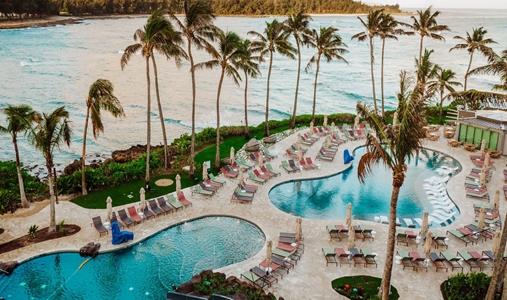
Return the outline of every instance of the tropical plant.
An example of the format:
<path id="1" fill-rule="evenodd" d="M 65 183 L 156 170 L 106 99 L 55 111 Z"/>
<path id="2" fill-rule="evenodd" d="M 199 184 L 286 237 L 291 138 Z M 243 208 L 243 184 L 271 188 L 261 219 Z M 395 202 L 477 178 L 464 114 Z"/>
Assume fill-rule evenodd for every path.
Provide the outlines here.
<path id="1" fill-rule="evenodd" d="M 33 225 L 29 227 L 28 233 L 31 238 L 35 238 L 36 237 L 36 233 L 39 227 L 38 225 Z"/>
<path id="2" fill-rule="evenodd" d="M 65 234 L 67 231 L 65 227 L 65 220 L 63 220 L 58 223 L 59 229 L 59 231 L 63 234 Z"/>
<path id="3" fill-rule="evenodd" d="M 262 61 L 264 57 L 269 54 L 269 64 L 267 81 L 266 96 L 265 131 L 265 135 L 269 137 L 269 103 L 270 81 L 273 59 L 273 54 L 276 52 L 284 56 L 294 59 L 295 57 L 296 50 L 288 40 L 289 33 L 283 30 L 283 23 L 279 23 L 276 19 L 271 22 L 266 22 L 266 26 L 262 34 L 255 31 L 249 31 L 248 34 L 254 36 L 255 40 L 252 44 L 252 52 L 261 54 L 259 56 Z"/>
<path id="4" fill-rule="evenodd" d="M 417 82 L 416 87 L 420 95 L 425 98 L 429 98 L 430 96 L 426 90 L 426 86 L 431 79 L 435 78 L 439 69 L 439 66 L 433 63 L 430 59 L 431 54 L 435 51 L 425 49 L 424 54 L 421 60 L 415 59 L 416 69 L 416 74 Z"/>
<path id="5" fill-rule="evenodd" d="M 373 110 L 365 104 L 357 103 L 358 114 L 364 119 L 371 124 L 374 134 L 368 133 L 365 145 L 367 151 L 361 158 L 358 164 L 358 178 L 362 183 L 367 176 L 373 172 L 373 166 L 381 164 L 392 171 L 393 177 L 392 185 L 393 187 L 390 202 L 389 227 L 384 271 L 382 285 L 378 294 L 385 300 L 389 300 L 389 289 L 391 282 L 395 242 L 396 224 L 396 213 L 399 191 L 404 182 L 407 165 L 407 160 L 411 159 L 422 146 L 422 139 L 426 136 L 423 129 L 424 115 L 420 112 L 424 110 L 425 103 L 424 98 L 417 91 L 411 92 L 410 88 L 411 78 L 408 77 L 406 72 L 402 71 L 400 75 L 400 90 L 397 94 L 398 102 L 398 122 L 396 126 L 389 125 Z"/>
<path id="6" fill-rule="evenodd" d="M 370 66 L 372 85 L 372 97 L 375 111 L 378 112 L 376 100 L 375 88 L 374 69 L 374 53 L 373 38 L 379 35 L 379 27 L 382 19 L 383 9 L 378 10 L 370 11 L 365 22 L 359 15 L 358 18 L 364 27 L 365 31 L 353 35 L 351 39 L 356 39 L 360 42 L 368 40 L 369 44 L 370 52 Z"/>
<path id="7" fill-rule="evenodd" d="M 474 69 L 469 72 L 469 74 L 480 74 L 499 75 L 502 83 L 493 85 L 493 90 L 507 91 L 507 50 L 503 50 L 500 55 L 491 50 L 487 54 L 488 64 Z"/>
<path id="8" fill-rule="evenodd" d="M 381 13 L 380 20 L 378 30 L 378 35 L 382 41 L 381 60 L 381 85 L 380 83 L 381 91 L 381 108 L 382 116 L 385 117 L 384 106 L 385 101 L 384 96 L 384 59 L 385 47 L 386 39 L 391 39 L 398 40 L 397 35 L 413 35 L 413 32 L 407 32 L 400 28 L 399 29 L 399 25 L 405 25 L 407 24 L 398 22 L 394 17 L 387 13 Z"/>
<path id="9" fill-rule="evenodd" d="M 204 49 L 208 50 L 211 46 L 206 39 L 213 39 L 213 20 L 216 18 L 210 5 L 206 2 L 199 0 L 193 2 L 189 0 L 184 0 L 184 19 L 182 23 L 175 14 L 171 13 L 170 17 L 179 28 L 187 40 L 187 53 L 190 63 L 190 69 L 192 81 L 192 120 L 191 139 L 190 166 L 189 177 L 194 178 L 195 137 L 195 117 L 196 95 L 196 87 L 194 63 L 192 52 L 192 44 L 198 49 Z"/>
<path id="10" fill-rule="evenodd" d="M 467 81 L 470 70 L 472 63 L 474 53 L 476 50 L 480 53 L 486 56 L 492 51 L 491 47 L 487 46 L 489 44 L 498 44 L 493 39 L 489 38 L 485 38 L 486 33 L 487 35 L 487 30 L 483 29 L 483 27 L 478 28 L 473 28 L 473 32 L 471 36 L 467 30 L 466 37 L 459 36 L 455 36 L 454 39 L 459 39 L 464 43 L 460 43 L 453 47 L 449 51 L 457 49 L 465 49 L 469 52 L 470 58 L 469 63 L 464 78 L 464 91 L 468 90 L 467 89 Z"/>
<path id="11" fill-rule="evenodd" d="M 420 35 L 420 39 L 419 60 L 423 59 L 422 58 L 423 48 L 423 43 L 424 37 L 428 36 L 436 40 L 445 41 L 445 39 L 442 35 L 438 34 L 443 31 L 448 31 L 451 29 L 446 25 L 438 25 L 436 18 L 440 15 L 440 11 L 431 12 L 432 6 L 423 11 L 418 9 L 417 13 L 417 19 L 415 16 L 411 16 L 413 21 L 413 25 L 409 25 L 408 27 L 415 31 Z"/>
<path id="12" fill-rule="evenodd" d="M 83 196 L 87 194 L 85 170 L 86 147 L 87 131 L 90 115 L 92 122 L 92 129 L 94 138 L 97 139 L 100 132 L 104 132 L 104 128 L 101 116 L 101 109 L 110 112 L 115 117 L 124 117 L 125 115 L 122 107 L 119 101 L 113 93 L 114 89 L 113 85 L 109 80 L 103 79 L 98 79 L 90 86 L 86 103 L 87 108 L 83 136 L 83 145 L 81 161 L 81 166 L 82 176 L 81 183 Z"/>
<path id="13" fill-rule="evenodd" d="M 53 174 L 52 169 L 54 164 L 53 159 L 53 152 L 55 148 L 60 148 L 61 144 L 64 143 L 70 147 L 72 131 L 70 126 L 69 115 L 68 111 L 63 106 L 56 109 L 52 112 L 48 114 L 44 113 L 36 119 L 36 126 L 28 131 L 28 138 L 37 150 L 41 151 L 46 161 L 48 183 L 50 194 L 50 221 L 49 232 L 56 231 L 55 212 L 55 192 L 53 182 Z M 25 123 L 29 124 L 30 120 L 25 119 Z"/>
<path id="14" fill-rule="evenodd" d="M 295 125 L 295 121 L 297 110 L 297 103 L 299 86 L 301 69 L 301 46 L 307 44 L 308 37 L 310 33 L 308 26 L 312 18 L 303 11 L 299 11 L 298 13 L 290 13 L 287 19 L 283 22 L 284 26 L 284 31 L 290 34 L 294 37 L 297 48 L 298 64 L 297 74 L 295 95 L 294 100 L 293 111 L 290 125 L 290 129 L 294 129 Z"/>
<path id="15" fill-rule="evenodd" d="M 168 168 L 168 158 L 167 139 L 158 88 L 158 78 L 154 56 L 154 49 L 168 58 L 173 57 L 178 63 L 181 56 L 183 56 L 180 46 L 181 40 L 179 33 L 175 32 L 170 22 L 164 18 L 161 11 L 155 10 L 148 19 L 146 24 L 143 29 L 138 29 L 134 34 L 134 40 L 136 43 L 126 47 L 121 58 L 121 66 L 122 71 L 128 63 L 132 55 L 139 51 L 145 59 L 146 63 L 147 93 L 147 128 L 146 163 L 145 186 L 149 190 L 150 169 L 149 165 L 151 142 L 151 123 L 150 119 L 151 111 L 151 88 L 150 71 L 149 67 L 151 58 L 154 65 L 156 92 L 164 142 L 164 151 L 165 167 Z"/>
<path id="16" fill-rule="evenodd" d="M 234 82 L 238 85 L 241 78 L 238 72 L 239 65 L 244 55 L 241 45 L 242 41 L 240 37 L 235 32 L 225 32 L 217 28 L 215 30 L 215 37 L 218 43 L 217 48 L 211 47 L 208 51 L 212 58 L 210 61 L 199 63 L 194 66 L 196 70 L 205 68 L 212 69 L 216 67 L 221 67 L 221 72 L 217 91 L 216 108 L 217 117 L 216 138 L 216 151 L 214 168 L 219 168 L 220 164 L 220 97 L 224 76 L 226 75 L 232 78 Z"/>
<path id="17" fill-rule="evenodd" d="M 439 120 L 439 124 L 443 124 L 443 102 L 448 99 L 456 92 L 453 86 L 459 86 L 463 85 L 459 82 L 455 81 L 452 81 L 456 79 L 456 74 L 452 70 L 448 69 L 438 68 L 436 73 L 434 79 L 429 82 L 427 87 L 430 94 L 438 93 L 440 102 Z M 447 91 L 447 93 L 444 97 L 444 95 Z"/>
<path id="18" fill-rule="evenodd" d="M 319 31 L 314 29 L 309 33 L 307 42 L 309 46 L 316 49 L 317 53 L 312 56 L 305 69 L 305 72 L 308 72 L 314 63 L 316 65 L 314 85 L 313 104 L 311 121 L 315 123 L 316 97 L 317 86 L 319 70 L 320 70 L 320 60 L 323 55 L 328 63 L 334 59 L 348 63 L 346 59 L 342 55 L 349 52 L 343 47 L 347 47 L 338 33 L 338 29 L 333 27 L 320 27 Z"/>
<path id="19" fill-rule="evenodd" d="M 28 208 L 29 204 L 25 192 L 24 183 L 22 174 L 20 156 L 19 158 L 18 140 L 17 138 L 19 133 L 26 133 L 32 125 L 38 115 L 29 105 L 16 105 L 18 106 L 8 105 L 4 110 L 4 111 L 8 125 L 5 127 L 0 125 L 0 133 L 7 133 L 11 135 L 15 153 L 17 174 L 22 208 Z"/>
<path id="20" fill-rule="evenodd" d="M 257 78 L 261 74 L 259 68 L 259 64 L 256 62 L 260 59 L 258 56 L 254 56 L 252 52 L 251 42 L 249 39 L 245 39 L 240 45 L 243 54 L 239 63 L 239 68 L 243 70 L 244 74 L 244 80 L 245 84 L 244 93 L 244 102 L 245 124 L 245 139 L 250 139 L 250 135 L 248 125 L 248 77 Z"/>
<path id="21" fill-rule="evenodd" d="M 503 295 L 507 295 L 507 285 L 500 280 L 505 274 L 505 269 L 507 262 L 507 260 L 503 259 L 496 259 L 494 262 L 494 267 L 493 272 L 486 295 L 485 300 L 494 300 L 497 289 L 503 284 Z M 497 257 L 505 252 L 507 241 L 507 226 L 503 226 L 502 230 L 499 247 L 496 253 L 494 253 Z"/>

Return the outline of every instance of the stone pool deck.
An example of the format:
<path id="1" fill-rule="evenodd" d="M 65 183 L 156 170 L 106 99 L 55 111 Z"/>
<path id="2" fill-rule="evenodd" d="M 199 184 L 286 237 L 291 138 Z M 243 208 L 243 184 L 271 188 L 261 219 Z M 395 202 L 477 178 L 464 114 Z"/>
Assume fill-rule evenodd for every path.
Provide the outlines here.
<path id="1" fill-rule="evenodd" d="M 284 181 L 326 176 L 339 172 L 347 167 L 343 162 L 343 149 L 351 150 L 364 144 L 364 140 L 352 141 L 340 146 L 334 162 L 315 161 L 315 157 L 324 140 L 322 138 L 310 147 L 306 156 L 311 156 L 315 163 L 322 165 L 318 169 L 289 174 L 280 168 L 282 175 L 274 178 L 260 186 L 252 204 L 231 203 L 230 199 L 235 187 L 235 181 L 231 180 L 213 197 L 207 198 L 197 194 L 192 195 L 189 189 L 184 190 L 185 195 L 193 202 L 193 206 L 167 216 L 161 216 L 129 228 L 135 235 L 134 244 L 172 225 L 206 215 L 228 215 L 242 218 L 258 225 L 265 234 L 267 240 L 271 239 L 276 246 L 279 232 L 284 231 L 294 232 L 296 217 L 279 210 L 268 200 L 268 192 L 275 185 Z M 354 219 L 352 224 L 364 224 L 377 231 L 375 241 L 356 241 L 356 248 L 366 247 L 378 254 L 377 259 L 378 267 L 357 267 L 326 265 L 322 252 L 322 247 L 347 247 L 347 240 L 330 242 L 326 224 L 344 224 L 346 220 L 315 220 L 303 219 L 303 230 L 305 238 L 305 251 L 297 266 L 275 284 L 267 290 L 286 299 L 346 299 L 335 292 L 331 287 L 331 281 L 337 277 L 355 275 L 369 275 L 381 277 L 383 272 L 388 225 Z M 91 225 L 91 217 L 100 216 L 105 220 L 106 210 L 85 209 L 67 201 L 61 201 L 56 207 L 57 222 L 64 219 L 67 224 L 76 224 L 82 227 L 80 232 L 72 236 L 25 247 L 25 248 L 0 255 L 0 261 L 16 260 L 21 261 L 46 253 L 65 251 L 78 251 L 80 247 L 91 241 L 102 243 L 101 251 L 110 251 L 130 245 L 112 246 L 110 234 L 100 237 L 98 233 Z M 485 203 L 485 200 L 474 200 L 466 197 L 463 185 L 466 176 L 474 166 L 469 158 L 470 153 L 461 148 L 452 148 L 447 145 L 447 140 L 441 137 L 437 142 L 424 141 L 425 148 L 439 151 L 449 155 L 460 161 L 464 171 L 452 177 L 447 186 L 449 195 L 460 209 L 461 215 L 452 225 L 441 228 L 431 229 L 431 231 L 443 235 L 450 229 L 462 227 L 474 221 L 473 203 Z M 438 285 L 455 272 L 436 272 L 432 265 L 425 271 L 402 270 L 402 266 L 394 264 L 392 284 L 397 288 L 402 299 L 442 299 Z M 48 226 L 49 205 L 30 217 L 1 216 L 0 227 L 6 230 L 0 236 L 0 243 L 25 235 L 32 224 L 36 224 L 42 227 Z M 506 209 L 502 188 L 504 181 L 503 170 L 507 160 L 503 157 L 494 161 L 496 167 L 488 187 L 492 202 L 496 188 L 501 190 L 501 215 L 505 214 Z M 245 261 L 218 269 L 222 272 L 239 277 L 241 273 L 260 263 L 265 258 L 265 246 L 257 255 Z M 492 250 L 492 240 L 465 247 L 464 243 L 450 236 L 448 252 L 455 253 L 462 250 Z M 274 145 L 270 149 L 280 154 L 270 163 L 277 168 L 281 161 L 289 158 L 282 153 L 298 139 L 295 133 Z M 396 250 L 406 250 L 423 252 L 423 246 L 396 246 Z M 130 205 L 113 207 L 114 212 Z M 464 264 L 465 273 L 470 271 L 468 265 Z M 492 270 L 486 270 L 490 275 Z"/>

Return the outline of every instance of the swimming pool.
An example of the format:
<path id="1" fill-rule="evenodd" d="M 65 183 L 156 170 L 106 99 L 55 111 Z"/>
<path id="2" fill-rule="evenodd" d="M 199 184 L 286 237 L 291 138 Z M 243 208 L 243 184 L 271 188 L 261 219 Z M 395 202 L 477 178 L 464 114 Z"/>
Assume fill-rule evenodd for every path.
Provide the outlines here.
<path id="1" fill-rule="evenodd" d="M 101 254 L 78 270 L 79 265 L 85 260 L 76 253 L 65 253 L 48 255 L 34 259 L 22 264 L 9 276 L 0 275 L 0 297 L 10 299 L 165 299 L 167 291 L 171 289 L 171 284 L 178 285 L 189 280 L 192 276 L 205 269 L 214 269 L 242 261 L 258 253 L 265 243 L 265 236 L 257 226 L 244 220 L 221 216 L 213 216 L 194 220 L 171 227 L 137 245 L 122 250 Z"/>
<path id="2" fill-rule="evenodd" d="M 352 203 L 353 213 L 353 219 L 369 220 L 373 221 L 379 215 L 389 216 L 389 205 L 392 189 L 392 173 L 386 169 L 382 165 L 375 167 L 371 175 L 367 177 L 364 184 L 360 183 L 357 177 L 357 167 L 359 159 L 365 152 L 365 147 L 360 147 L 354 150 L 355 159 L 351 167 L 335 175 L 323 178 L 286 182 L 273 187 L 269 193 L 269 199 L 279 209 L 290 214 L 311 219 L 333 220 L 346 218 L 347 203 Z M 430 213 L 434 210 L 432 204 L 427 200 L 423 185 L 424 180 L 434 176 L 440 176 L 437 172 L 443 165 L 458 171 L 462 168 L 459 163 L 451 157 L 428 149 L 423 149 L 417 158 L 410 162 L 404 183 L 400 190 L 397 215 L 400 219 L 407 218 L 421 218 L 424 210 Z M 434 223 L 433 227 L 440 226 Z"/>

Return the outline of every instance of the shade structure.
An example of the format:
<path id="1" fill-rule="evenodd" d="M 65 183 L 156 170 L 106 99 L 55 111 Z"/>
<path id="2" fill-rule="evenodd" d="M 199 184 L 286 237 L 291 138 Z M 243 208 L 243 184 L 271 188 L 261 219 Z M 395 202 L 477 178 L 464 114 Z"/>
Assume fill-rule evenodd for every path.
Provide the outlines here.
<path id="1" fill-rule="evenodd" d="M 302 220 L 299 216 L 298 218 L 296 218 L 295 234 L 295 238 L 296 242 L 299 242 L 301 240 L 302 234 Z"/>
<path id="2" fill-rule="evenodd" d="M 498 188 L 495 193 L 495 196 L 493 205 L 493 209 L 498 210 L 499 210 L 500 200 L 500 191 Z"/>
<path id="3" fill-rule="evenodd" d="M 348 249 L 354 248 L 355 244 L 355 229 L 353 225 L 351 224 L 349 227 L 348 245 Z"/>
<path id="4" fill-rule="evenodd" d="M 487 168 L 485 164 L 484 165 L 481 170 L 479 181 L 479 185 L 482 186 L 484 186 L 486 183 L 486 178 Z"/>
<path id="5" fill-rule="evenodd" d="M 427 232 L 428 232 L 428 212 L 425 211 L 423 215 L 422 223 L 421 228 L 421 232 L 420 230 L 421 235 L 422 235 Z"/>
<path id="6" fill-rule="evenodd" d="M 109 220 L 111 220 L 112 216 L 112 198 L 108 196 L 106 202 L 107 211 L 107 215 L 106 219 Z"/>
<path id="7" fill-rule="evenodd" d="M 393 126 L 397 126 L 398 112 L 396 111 L 393 115 Z"/>
<path id="8" fill-rule="evenodd" d="M 492 248 L 493 254 L 497 256 L 498 257 L 500 253 L 499 252 L 501 237 L 501 231 L 495 231 L 493 237 L 493 243 Z"/>
<path id="9" fill-rule="evenodd" d="M 484 163 L 484 167 L 487 168 L 488 168 L 490 163 L 490 158 L 491 160 L 489 153 L 486 153 L 485 156 Z"/>
<path id="10" fill-rule="evenodd" d="M 359 115 L 358 114 L 355 118 L 354 125 L 354 129 L 357 129 L 359 125 L 360 119 Z"/>
<path id="11" fill-rule="evenodd" d="M 267 241 L 266 254 L 266 270 L 270 267 L 272 260 L 271 261 L 272 253 L 272 241 L 270 240 Z"/>
<path id="12" fill-rule="evenodd" d="M 314 124 L 313 122 L 310 122 L 309 134 L 312 135 L 313 134 L 313 130 Z"/>
<path id="13" fill-rule="evenodd" d="M 262 154 L 263 153 L 259 153 L 258 162 L 259 169 L 260 168 L 263 166 L 263 162 L 264 158 Z"/>
<path id="14" fill-rule="evenodd" d="M 335 124 L 333 121 L 331 124 L 331 133 L 334 137 L 335 133 Z"/>
<path id="15" fill-rule="evenodd" d="M 328 117 L 326 113 L 324 116 L 323 125 L 323 127 L 327 127 Z"/>
<path id="16" fill-rule="evenodd" d="M 145 196 L 145 192 L 144 188 L 141 188 L 140 191 L 140 203 L 139 205 L 141 210 L 145 210 L 144 209 L 146 206 Z"/>
<path id="17" fill-rule="evenodd" d="M 243 172 L 243 170 L 244 169 L 240 168 L 239 169 L 238 179 L 239 183 L 243 183 L 244 179 Z"/>
<path id="18" fill-rule="evenodd" d="M 428 258 L 431 251 L 432 245 L 433 234 L 430 232 L 429 231 L 426 237 L 424 249 L 424 253 Z"/>
<path id="19" fill-rule="evenodd" d="M 203 168 L 202 179 L 203 181 L 207 179 L 208 179 L 208 175 L 207 168 L 208 167 L 206 162 L 204 163 L 203 164 Z"/>
<path id="20" fill-rule="evenodd" d="M 350 203 L 349 202 L 347 206 L 346 219 L 346 223 L 349 227 L 351 225 L 352 217 L 352 204 Z"/>
<path id="21" fill-rule="evenodd" d="M 485 218 L 487 210 L 485 207 L 482 207 L 480 210 L 478 222 L 477 226 L 481 229 L 482 229 L 486 226 L 485 222 Z"/>
<path id="22" fill-rule="evenodd" d="M 486 141 L 483 139 L 481 143 L 480 151 L 481 155 L 484 155 L 485 153 L 485 149 Z"/>
<path id="23" fill-rule="evenodd" d="M 301 145 L 298 145 L 297 160 L 300 161 L 301 161 L 302 157 L 302 153 L 303 153 Z"/>
<path id="24" fill-rule="evenodd" d="M 177 174 L 176 177 L 176 193 L 179 194 L 181 193 L 181 178 L 179 174 Z"/>
<path id="25" fill-rule="evenodd" d="M 235 161 L 235 151 L 234 147 L 231 147 L 230 152 L 230 160 L 231 166 Z"/>
<path id="26" fill-rule="evenodd" d="M 331 148 L 331 137 L 329 134 L 326 139 L 326 148 Z"/>

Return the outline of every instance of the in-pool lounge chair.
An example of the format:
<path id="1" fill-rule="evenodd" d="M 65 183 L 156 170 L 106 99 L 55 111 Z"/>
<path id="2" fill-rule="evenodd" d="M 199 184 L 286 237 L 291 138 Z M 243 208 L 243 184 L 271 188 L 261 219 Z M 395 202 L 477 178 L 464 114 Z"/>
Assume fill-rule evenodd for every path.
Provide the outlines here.
<path id="1" fill-rule="evenodd" d="M 441 255 L 451 267 L 451 270 L 454 271 L 454 269 L 461 269 L 461 271 L 463 271 L 463 267 L 461 263 L 460 262 L 461 259 L 458 257 L 451 254 L 450 252 L 445 251 L 440 253 Z"/>
<path id="2" fill-rule="evenodd" d="M 338 261 L 341 268 L 342 264 L 348 264 L 349 266 L 353 265 L 351 263 L 351 261 L 349 258 L 349 253 L 346 252 L 344 248 L 338 247 L 333 250 L 335 251 L 337 258 L 338 256 Z"/>
<path id="3" fill-rule="evenodd" d="M 361 252 L 364 256 L 366 263 L 366 267 L 369 265 L 375 265 L 376 269 L 377 267 L 377 263 L 375 258 L 376 256 L 377 255 L 373 253 L 367 248 L 361 248 Z"/>
<path id="4" fill-rule="evenodd" d="M 155 199 L 151 200 L 149 200 L 148 203 L 150 207 L 150 208 L 154 213 L 154 214 L 158 216 L 159 215 L 166 214 L 166 211 L 162 210 L 160 207 L 159 208 Z"/>
<path id="5" fill-rule="evenodd" d="M 96 217 L 93 217 L 92 219 L 93 223 L 92 224 L 99 233 L 99 236 L 102 236 L 102 234 L 107 234 L 109 233 L 107 229 L 105 228 L 103 224 L 100 216 Z"/>
<path id="6" fill-rule="evenodd" d="M 267 169 L 270 172 L 275 174 L 276 176 L 281 175 L 281 172 L 277 171 L 273 168 L 271 164 L 268 163 L 264 165 Z"/>
<path id="7" fill-rule="evenodd" d="M 127 208 L 129 214 L 131 219 L 136 223 L 139 223 L 143 221 L 143 218 L 138 214 L 136 208 L 133 206 L 131 206 Z M 122 220 L 123 222 L 123 219 L 119 210 L 120 217 Z"/>
<path id="8" fill-rule="evenodd" d="M 160 208 L 166 212 L 167 213 L 172 212 L 174 211 L 172 207 L 169 205 L 167 203 L 164 197 L 158 197 L 156 200 Z M 182 209 L 182 206 L 181 207 Z"/>
<path id="9" fill-rule="evenodd" d="M 350 250 L 349 248 L 350 254 L 354 262 L 354 267 L 356 267 L 359 263 L 359 265 L 363 265 L 363 267 L 366 267 L 366 261 L 363 253 L 362 253 L 356 248 L 351 248 Z"/>
<path id="10" fill-rule="evenodd" d="M 188 200 L 185 196 L 183 192 L 179 192 L 177 196 L 178 196 L 178 200 L 186 207 L 188 206 L 192 206 L 192 202 Z"/>
<path id="11" fill-rule="evenodd" d="M 445 263 L 446 259 L 445 258 L 440 256 L 436 253 L 435 252 L 431 252 L 430 255 L 430 259 L 433 264 L 436 268 L 436 272 L 438 272 L 440 270 L 444 270 L 448 273 L 448 269 Z"/>
<path id="12" fill-rule="evenodd" d="M 172 192 L 171 194 L 167 194 L 165 197 L 167 201 L 175 210 L 182 209 L 184 208 L 184 206 L 182 202 L 177 199 L 176 198 Z"/>
<path id="13" fill-rule="evenodd" d="M 245 278 L 247 281 L 256 287 L 263 289 L 267 284 L 263 279 L 254 273 L 249 270 L 241 274 L 241 278 Z"/>
<path id="14" fill-rule="evenodd" d="M 135 225 L 136 222 L 129 217 L 128 216 L 125 210 L 126 209 L 122 209 L 118 211 L 118 215 L 123 224 L 124 224 L 128 227 L 133 224 Z"/>
<path id="15" fill-rule="evenodd" d="M 473 268 L 478 268 L 480 272 L 482 269 L 478 262 L 479 258 L 477 257 L 472 256 L 469 252 L 463 251 L 458 251 L 457 254 L 459 256 L 470 266 L 470 271 L 473 271 Z"/>
<path id="16" fill-rule="evenodd" d="M 335 265 L 338 266 L 338 263 L 336 259 L 336 253 L 334 249 L 332 248 L 327 247 L 323 247 L 322 250 L 324 254 L 326 261 L 326 265 L 327 267 L 330 263 Z"/>

